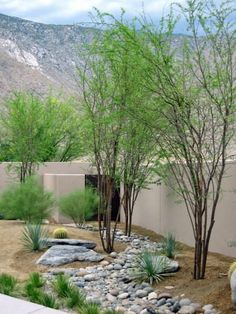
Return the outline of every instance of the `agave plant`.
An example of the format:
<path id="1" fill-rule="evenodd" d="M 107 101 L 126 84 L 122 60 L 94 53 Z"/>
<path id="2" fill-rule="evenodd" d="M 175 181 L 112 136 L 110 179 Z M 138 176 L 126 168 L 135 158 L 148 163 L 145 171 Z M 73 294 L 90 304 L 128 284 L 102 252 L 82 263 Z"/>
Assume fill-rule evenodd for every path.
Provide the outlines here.
<path id="1" fill-rule="evenodd" d="M 136 259 L 135 264 L 130 274 L 132 279 L 142 282 L 143 281 L 147 281 L 152 285 L 154 281 L 159 282 L 163 280 L 166 276 L 170 276 L 174 274 L 170 272 L 171 268 L 170 267 L 170 263 L 169 259 L 165 256 L 158 255 L 158 253 L 157 252 L 149 251 L 145 251 L 141 253 L 140 253 Z"/>
<path id="2" fill-rule="evenodd" d="M 161 243 L 162 245 L 161 253 L 169 258 L 174 258 L 176 254 L 179 250 L 180 249 L 178 244 L 176 240 L 174 235 L 170 233 L 167 234 L 167 235 Z"/>
<path id="3" fill-rule="evenodd" d="M 28 224 L 24 227 L 22 241 L 24 248 L 29 251 L 39 251 L 47 247 L 48 241 L 48 232 L 40 223 L 38 224 Z"/>

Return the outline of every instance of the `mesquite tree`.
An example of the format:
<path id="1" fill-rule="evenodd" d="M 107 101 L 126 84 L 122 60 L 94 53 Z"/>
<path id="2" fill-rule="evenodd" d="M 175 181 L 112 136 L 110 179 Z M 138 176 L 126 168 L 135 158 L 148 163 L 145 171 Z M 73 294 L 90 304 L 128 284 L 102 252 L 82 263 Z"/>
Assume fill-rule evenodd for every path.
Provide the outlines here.
<path id="1" fill-rule="evenodd" d="M 149 62 L 150 66 L 146 74 L 145 86 L 153 91 L 153 105 L 148 109 L 154 119 L 150 119 L 149 115 L 141 113 L 142 119 L 151 128 L 158 144 L 167 152 L 166 157 L 171 179 L 166 181 L 184 201 L 191 224 L 195 240 L 194 279 L 201 279 L 205 277 L 205 273 L 210 240 L 215 220 L 215 215 L 221 191 L 222 180 L 226 169 L 226 161 L 230 153 L 230 144 L 235 132 L 235 90 L 236 86 L 235 73 L 236 42 L 235 33 L 235 27 L 232 17 L 233 10 L 227 1 L 218 6 L 211 2 L 188 0 L 186 6 L 179 6 L 183 18 L 188 27 L 189 36 L 176 37 L 180 42 L 176 46 L 173 34 L 175 23 L 171 13 L 168 18 L 163 20 L 159 28 L 145 24 L 142 29 L 142 39 L 138 43 L 137 38 L 133 38 L 135 46 L 140 50 L 140 58 L 144 58 Z"/>
<path id="2" fill-rule="evenodd" d="M 109 56 L 109 62 L 112 66 L 112 71 L 121 78 L 121 85 L 120 89 L 122 92 L 122 100 L 120 104 L 120 108 L 124 114 L 123 118 L 123 122 L 119 144 L 119 150 L 117 170 L 119 181 L 122 187 L 122 194 L 121 203 L 124 210 L 125 218 L 125 234 L 130 236 L 132 225 L 132 218 L 135 204 L 141 189 L 145 189 L 153 176 L 153 168 L 157 169 L 157 160 L 160 165 L 161 151 L 157 146 L 153 139 L 151 130 L 145 125 L 137 122 L 136 118 L 131 113 L 141 106 L 147 106 L 151 98 L 151 92 L 144 88 L 143 83 L 143 75 L 146 73 L 147 63 L 144 58 L 140 59 L 138 51 L 130 39 L 134 36 L 139 36 L 136 27 L 135 21 L 128 23 L 123 23 L 123 14 L 118 21 L 112 16 L 104 13 L 103 17 L 105 21 L 109 20 L 111 26 L 106 31 L 106 35 L 110 43 L 109 45 L 103 45 L 102 49 L 102 53 Z M 121 60 L 123 67 L 117 66 Z"/>
<path id="3" fill-rule="evenodd" d="M 16 92 L 6 102 L 3 108 L 1 117 L 2 125 L 2 131 L 4 134 L 3 148 L 1 151 L 1 160 L 12 162 L 11 167 L 18 176 L 20 181 L 24 182 L 26 178 L 34 173 L 39 164 L 48 161 L 66 161 L 78 157 L 80 150 L 77 113 L 70 102 L 62 102 L 51 96 L 42 99 L 33 94 Z"/>
<path id="4" fill-rule="evenodd" d="M 101 240 L 105 251 L 110 252 L 113 248 L 115 231 L 117 220 L 113 231 L 111 231 L 111 210 L 112 194 L 117 184 L 123 184 L 124 192 L 121 198 L 121 203 L 125 209 L 126 221 L 126 233 L 131 233 L 132 216 L 135 202 L 140 191 L 145 185 L 151 173 L 151 163 L 156 156 L 153 152 L 156 148 L 150 138 L 150 132 L 146 126 L 137 124 L 135 119 L 129 114 L 130 108 L 135 108 L 148 100 L 147 93 L 142 90 L 141 77 L 145 67 L 145 59 L 140 60 L 137 51 L 125 33 L 136 34 L 135 25 L 125 25 L 116 21 L 112 16 L 98 13 L 97 17 L 103 26 L 103 32 L 98 34 L 92 43 L 88 44 L 85 55 L 83 71 L 79 71 L 82 84 L 85 111 L 86 137 L 92 139 L 90 142 L 98 175 L 98 186 L 101 197 L 98 217 Z M 110 19 L 110 23 L 107 28 L 106 18 Z"/>
<path id="5" fill-rule="evenodd" d="M 79 71 L 79 77 L 81 82 L 83 94 L 83 105 L 84 121 L 83 125 L 88 147 L 87 150 L 92 152 L 92 160 L 96 166 L 98 177 L 98 188 L 100 199 L 98 210 L 98 217 L 99 231 L 103 249 L 107 252 L 112 252 L 114 244 L 115 225 L 114 230 L 112 230 L 111 213 L 112 215 L 112 197 L 116 184 L 117 166 L 119 150 L 119 143 L 123 122 L 123 114 L 120 108 L 120 95 L 119 86 L 120 82 L 113 74 L 107 61 L 107 56 L 101 55 L 100 44 L 103 42 L 101 37 L 99 43 L 96 39 L 87 46 L 84 59 L 84 65 Z"/>

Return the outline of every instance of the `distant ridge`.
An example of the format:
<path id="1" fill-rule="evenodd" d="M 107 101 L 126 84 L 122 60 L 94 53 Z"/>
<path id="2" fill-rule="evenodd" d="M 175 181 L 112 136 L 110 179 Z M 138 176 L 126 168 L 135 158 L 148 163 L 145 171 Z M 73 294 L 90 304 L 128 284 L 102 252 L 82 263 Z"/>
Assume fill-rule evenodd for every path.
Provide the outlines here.
<path id="1" fill-rule="evenodd" d="M 79 87 L 76 81 L 76 67 L 79 63 L 79 58 L 78 47 L 92 38 L 96 29 L 82 27 L 78 25 L 58 25 L 38 23 L 15 17 L 11 17 L 0 13 L 0 90 L 2 98 L 9 95 L 14 90 L 28 90 L 33 91 L 40 95 L 44 95 L 50 90 L 58 92 L 63 92 L 70 95 L 79 94 Z"/>

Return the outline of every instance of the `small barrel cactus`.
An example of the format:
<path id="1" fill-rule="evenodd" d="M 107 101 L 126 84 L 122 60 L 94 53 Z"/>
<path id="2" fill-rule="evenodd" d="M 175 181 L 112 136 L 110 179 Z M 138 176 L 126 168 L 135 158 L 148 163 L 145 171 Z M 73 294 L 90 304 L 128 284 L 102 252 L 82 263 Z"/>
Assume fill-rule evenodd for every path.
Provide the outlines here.
<path id="1" fill-rule="evenodd" d="M 58 228 L 53 231 L 53 237 L 59 239 L 63 239 L 68 238 L 68 233 L 66 228 L 60 227 L 62 228 Z"/>

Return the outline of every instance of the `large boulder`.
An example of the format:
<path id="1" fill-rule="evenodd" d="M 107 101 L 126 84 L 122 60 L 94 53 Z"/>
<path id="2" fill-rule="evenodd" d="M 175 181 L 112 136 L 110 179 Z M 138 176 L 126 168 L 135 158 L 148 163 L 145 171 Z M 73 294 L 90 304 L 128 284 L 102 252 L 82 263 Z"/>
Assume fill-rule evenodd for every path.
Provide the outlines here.
<path id="1" fill-rule="evenodd" d="M 84 247 L 88 249 L 94 249 L 96 247 L 96 243 L 95 243 L 91 241 L 76 239 L 58 239 L 50 238 L 46 240 L 48 241 L 47 242 L 49 247 L 57 245 L 64 245 L 79 246 Z"/>
<path id="2" fill-rule="evenodd" d="M 66 245 L 55 245 L 50 248 L 38 259 L 36 263 L 48 266 L 57 266 L 69 263 L 76 261 L 77 261 L 100 262 L 104 257 L 94 251 L 82 246 Z"/>

